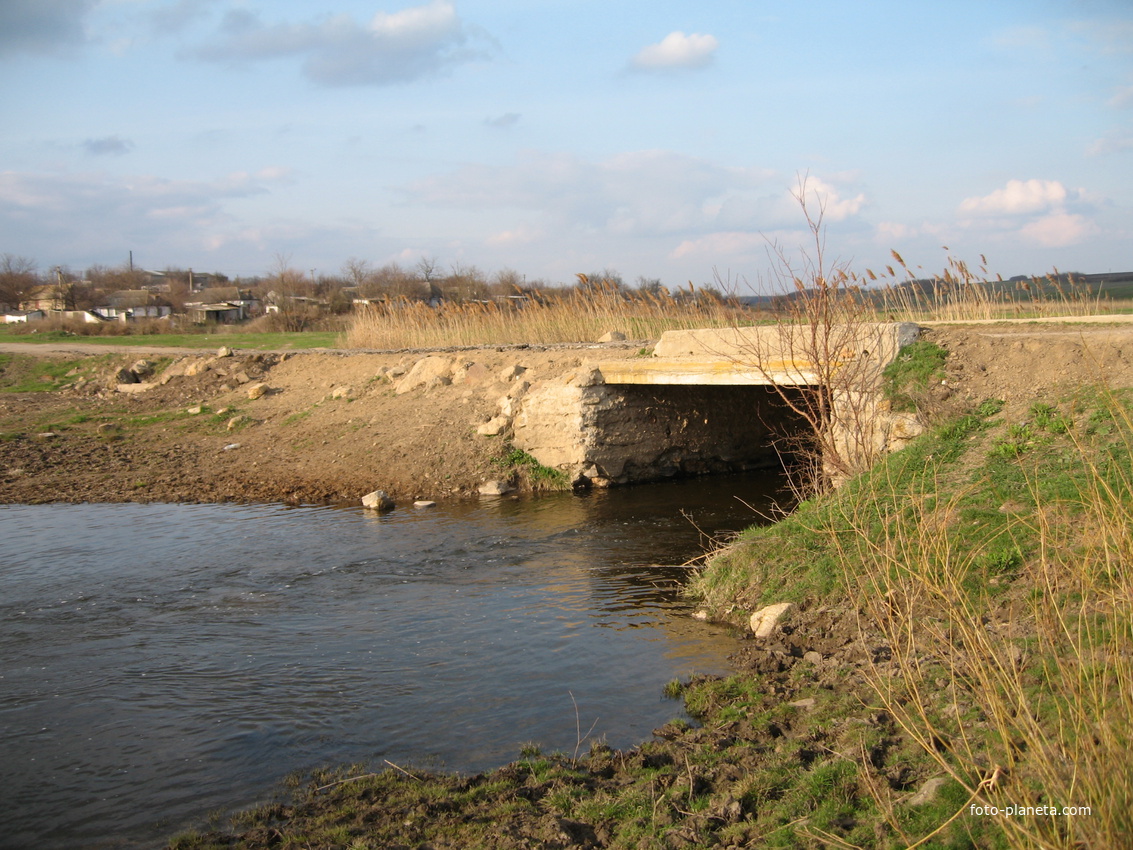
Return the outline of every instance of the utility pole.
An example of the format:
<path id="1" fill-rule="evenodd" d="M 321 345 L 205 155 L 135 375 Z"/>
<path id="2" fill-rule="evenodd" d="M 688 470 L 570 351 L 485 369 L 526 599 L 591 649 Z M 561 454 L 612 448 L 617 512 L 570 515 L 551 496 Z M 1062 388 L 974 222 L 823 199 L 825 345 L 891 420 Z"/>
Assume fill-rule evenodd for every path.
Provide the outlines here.
<path id="1" fill-rule="evenodd" d="M 134 269 L 132 250 L 129 250 L 129 271 L 132 273 Z"/>

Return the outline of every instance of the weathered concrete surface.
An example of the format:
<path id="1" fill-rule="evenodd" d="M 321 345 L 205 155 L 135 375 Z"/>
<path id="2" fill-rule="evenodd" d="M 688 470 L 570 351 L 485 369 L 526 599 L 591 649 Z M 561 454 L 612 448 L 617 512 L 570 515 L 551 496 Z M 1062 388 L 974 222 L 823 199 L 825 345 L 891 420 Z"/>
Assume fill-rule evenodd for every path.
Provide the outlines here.
<path id="1" fill-rule="evenodd" d="M 821 363 L 842 366 L 869 364 L 874 381 L 880 380 L 880 373 L 895 357 L 900 348 L 916 339 L 919 327 L 910 323 L 861 323 L 837 326 L 817 333 L 807 325 L 776 325 L 740 328 L 681 330 L 665 332 L 655 348 L 651 359 L 598 363 L 606 383 L 705 384 L 735 385 L 748 384 L 813 385 L 820 382 Z"/>
<path id="2" fill-rule="evenodd" d="M 781 462 L 775 440 L 784 433 L 799 432 L 801 424 L 785 407 L 775 390 L 765 385 L 620 385 L 606 383 L 601 371 L 587 364 L 566 381 L 539 383 L 528 392 L 514 421 L 513 443 L 545 465 L 566 471 L 576 483 L 604 486 L 682 476 L 779 466 Z"/>
<path id="3" fill-rule="evenodd" d="M 609 484 L 779 465 L 782 443 L 806 435 L 806 426 L 780 392 L 822 386 L 832 393 L 836 414 L 835 445 L 846 454 L 875 455 L 898 447 L 920 431 L 914 418 L 889 412 L 880 395 L 882 372 L 903 346 L 915 340 L 919 329 L 912 324 L 859 324 L 833 327 L 818 336 L 806 325 L 676 331 L 664 333 L 650 358 L 587 363 L 567 380 L 537 385 L 528 393 L 514 421 L 514 443 L 547 466 L 567 471 L 578 483 Z"/>

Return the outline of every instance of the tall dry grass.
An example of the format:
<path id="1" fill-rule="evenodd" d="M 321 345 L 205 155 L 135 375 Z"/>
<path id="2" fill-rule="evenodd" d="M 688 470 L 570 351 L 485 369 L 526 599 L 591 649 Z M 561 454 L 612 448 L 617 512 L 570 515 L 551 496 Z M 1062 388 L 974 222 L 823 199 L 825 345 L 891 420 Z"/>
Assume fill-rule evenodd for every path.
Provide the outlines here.
<path id="1" fill-rule="evenodd" d="M 345 344 L 352 348 L 389 349 L 528 343 L 565 343 L 592 342 L 608 332 L 619 331 L 631 340 L 652 340 L 668 330 L 703 327 L 728 327 L 751 324 L 758 316 L 733 300 L 695 291 L 691 297 L 677 298 L 669 294 L 629 293 L 608 285 L 585 290 L 547 291 L 534 298 L 514 302 L 446 302 L 434 307 L 420 301 L 394 300 L 368 307 L 356 316 L 345 336 Z"/>
<path id="2" fill-rule="evenodd" d="M 1110 396 L 1106 407 L 1119 433 L 1115 451 L 1099 452 L 1076 437 L 1065 463 L 1076 465 L 1077 492 L 1061 500 L 1039 499 L 1039 480 L 1030 481 L 1038 508 L 1014 521 L 1004 534 L 1037 543 L 1034 554 L 1019 562 L 1009 591 L 999 592 L 987 578 L 983 552 L 959 552 L 948 530 L 963 522 L 965 493 L 941 499 L 941 488 L 930 486 L 879 522 L 872 506 L 848 507 L 843 518 L 855 533 L 834 538 L 847 576 L 860 588 L 868 630 L 882 629 L 893 656 L 870 668 L 871 683 L 886 710 L 947 776 L 961 784 L 969 798 L 951 820 L 995 816 L 1012 848 L 1128 847 L 1133 831 L 1133 479 L 1128 462 L 1133 450 L 1133 422 L 1126 407 Z M 880 810 L 894 812 L 896 800 L 880 797 Z M 1065 815 L 1062 807 L 1081 807 L 1086 811 Z M 1010 807 L 1030 807 L 1007 815 Z"/>
<path id="3" fill-rule="evenodd" d="M 1096 315 L 1115 311 L 1120 306 L 1087 287 L 1065 279 L 1055 270 L 1047 276 L 1008 282 L 989 276 L 985 260 L 981 255 L 981 266 L 974 270 L 961 260 L 950 256 L 943 272 L 924 284 L 910 285 L 913 274 L 899 253 L 892 251 L 897 267 L 887 266 L 881 274 L 868 269 L 863 283 L 882 283 L 872 296 L 879 312 L 889 318 L 904 321 L 962 321 Z"/>

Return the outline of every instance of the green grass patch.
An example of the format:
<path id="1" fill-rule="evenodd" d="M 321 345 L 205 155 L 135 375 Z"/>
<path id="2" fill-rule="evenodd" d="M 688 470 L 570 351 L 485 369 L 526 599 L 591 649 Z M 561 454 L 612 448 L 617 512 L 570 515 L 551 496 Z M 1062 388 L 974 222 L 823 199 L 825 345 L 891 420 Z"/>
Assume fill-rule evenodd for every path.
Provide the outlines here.
<path id="1" fill-rule="evenodd" d="M 11 341 L 38 344 L 53 344 L 63 342 L 80 342 L 87 345 L 123 346 L 145 348 L 177 347 L 206 350 L 222 347 L 257 350 L 306 350 L 318 348 L 342 348 L 342 333 L 335 331 L 274 332 L 244 332 L 240 331 L 205 333 L 173 333 L 111 336 L 79 336 L 63 331 L 55 331 L 36 333 L 13 333 L 10 326 L 0 325 L 0 334 Z"/>
<path id="2" fill-rule="evenodd" d="M 932 383 L 938 383 L 944 376 L 943 369 L 948 353 L 938 345 L 925 340 L 919 340 L 902 348 L 896 357 L 883 371 L 883 392 L 893 409 L 899 411 L 909 411 L 917 409 L 919 401 Z"/>

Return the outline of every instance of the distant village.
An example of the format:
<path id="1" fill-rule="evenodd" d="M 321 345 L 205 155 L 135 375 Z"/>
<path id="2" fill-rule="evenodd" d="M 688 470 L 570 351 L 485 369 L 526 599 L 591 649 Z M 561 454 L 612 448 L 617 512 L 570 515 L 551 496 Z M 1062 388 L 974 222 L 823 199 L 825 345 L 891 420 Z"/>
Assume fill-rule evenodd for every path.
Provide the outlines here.
<path id="1" fill-rule="evenodd" d="M 94 324 L 100 323 L 163 322 L 173 326 L 240 323 L 272 315 L 282 330 L 301 330 L 336 316 L 348 314 L 357 308 L 394 299 L 433 303 L 476 300 L 490 301 L 523 299 L 546 283 L 527 283 L 520 274 L 506 270 L 489 277 L 475 268 L 458 266 L 444 272 L 434 260 L 422 259 L 412 270 L 393 264 L 375 268 L 365 261 L 350 260 L 337 275 L 318 275 L 282 266 L 270 276 L 231 280 L 225 274 L 176 269 L 153 271 L 128 266 L 116 268 L 94 267 L 79 275 L 58 267 L 41 273 L 31 261 L 8 254 L 0 256 L 0 307 L 4 323 L 31 323 L 49 319 Z"/>

